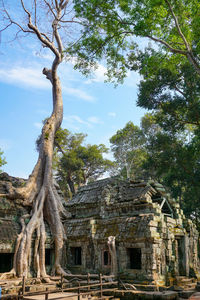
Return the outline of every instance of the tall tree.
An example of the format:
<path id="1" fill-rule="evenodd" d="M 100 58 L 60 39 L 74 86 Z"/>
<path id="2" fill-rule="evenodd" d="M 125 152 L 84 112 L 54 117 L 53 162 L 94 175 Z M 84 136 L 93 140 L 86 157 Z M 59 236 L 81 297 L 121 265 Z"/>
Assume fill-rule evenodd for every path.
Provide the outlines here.
<path id="1" fill-rule="evenodd" d="M 185 126 L 188 124 L 195 126 L 200 126 L 200 85 L 199 76 L 193 71 L 193 67 L 184 58 L 179 64 L 176 57 L 166 57 L 163 53 L 150 49 L 146 49 L 145 52 L 138 56 L 140 62 L 139 65 L 139 71 L 144 76 L 139 85 L 139 91 L 137 104 L 141 107 L 143 107 L 149 110 L 154 110 L 157 114 L 157 121 L 167 130 L 172 127 L 176 130 L 184 130 Z"/>
<path id="2" fill-rule="evenodd" d="M 55 158 L 56 163 L 55 164 L 56 176 L 59 184 L 65 195 L 68 195 L 68 187 L 69 187 L 71 194 L 75 194 L 76 187 L 86 184 L 88 181 L 95 180 L 102 175 L 108 170 L 112 167 L 113 163 L 109 160 L 104 158 L 103 155 L 109 151 L 103 144 L 97 145 L 83 145 L 84 139 L 87 136 L 81 133 L 71 134 L 68 130 L 64 129 L 59 129 L 56 134 L 55 143 L 58 154 Z"/>
<path id="3" fill-rule="evenodd" d="M 25 36 L 30 35 L 36 38 L 44 48 L 48 49 L 52 54 L 54 58 L 50 69 L 44 68 L 43 73 L 50 82 L 52 86 L 52 99 L 53 107 L 51 116 L 46 121 L 42 129 L 39 148 L 39 156 L 36 164 L 24 187 L 10 189 L 8 194 L 0 196 L 21 199 L 23 205 L 27 205 L 32 208 L 30 214 L 21 217 L 21 223 L 22 227 L 21 232 L 17 237 L 12 274 L 19 276 L 27 276 L 29 271 L 31 255 L 31 247 L 33 234 L 36 233 L 34 248 L 34 266 L 37 276 L 47 277 L 45 266 L 45 241 L 46 237 L 44 221 L 47 221 L 50 227 L 54 242 L 55 259 L 53 269 L 58 274 L 63 274 L 65 273 L 61 265 L 65 235 L 63 225 L 61 221 L 61 216 L 64 212 L 61 199 L 53 183 L 52 169 L 52 165 L 55 135 L 62 121 L 63 115 L 63 105 L 61 84 L 57 72 L 59 66 L 63 60 L 63 41 L 71 40 L 71 30 L 69 34 L 69 25 L 78 24 L 78 20 L 73 17 L 69 0 L 56 0 L 26 1 L 21 0 L 17 2 L 16 10 L 7 11 L 6 4 L 2 0 L 0 13 L 2 21 L 1 26 L 1 32 L 7 29 L 11 26 L 15 26 L 18 37 L 20 32 Z M 22 14 L 18 14 L 17 7 L 19 7 Z M 25 223 L 25 219 L 29 219 L 28 223 Z"/>
<path id="4" fill-rule="evenodd" d="M 139 86 L 138 104 L 143 107 L 154 111 L 154 119 L 160 129 L 149 141 L 147 149 L 148 155 L 144 167 L 148 169 L 152 175 L 161 180 L 170 190 L 174 197 L 179 197 L 183 209 L 186 215 L 195 218 L 198 227 L 200 223 L 199 200 L 200 196 L 199 183 L 199 176 L 200 172 L 199 165 L 199 150 L 200 146 L 199 142 L 200 120 L 200 86 L 198 74 L 194 72 L 193 68 L 186 59 L 175 65 L 176 57 L 164 57 L 163 53 L 148 48 L 140 57 L 140 71 L 144 77 Z"/>
<path id="5" fill-rule="evenodd" d="M 145 144 L 145 137 L 142 131 L 139 127 L 134 125 L 132 122 L 128 122 L 123 129 L 118 130 L 115 135 L 110 138 L 111 148 L 115 158 L 117 165 L 119 173 L 126 178 L 134 178 L 138 177 L 142 175 L 142 171 L 141 167 L 146 155 Z"/>
<path id="6" fill-rule="evenodd" d="M 189 184 L 192 188 L 191 179 L 195 177 L 195 182 L 199 183 L 198 174 L 198 153 L 199 117 L 199 86 L 200 64 L 200 36 L 199 27 L 200 23 L 199 12 L 200 4 L 199 0 L 132 0 L 109 0 L 105 2 L 101 1 L 74 0 L 77 13 L 88 21 L 89 27 L 83 33 L 85 39 L 75 46 L 75 51 L 79 53 L 79 60 L 76 65 L 86 73 L 90 70 L 91 65 L 100 60 L 107 63 L 107 73 L 109 81 L 115 79 L 121 83 L 129 70 L 139 70 L 143 80 L 140 85 L 138 105 L 148 109 L 156 111 L 156 119 L 162 130 L 156 134 L 156 140 L 147 141 L 153 150 L 157 148 L 154 158 L 161 162 L 165 162 L 167 168 L 167 155 L 170 155 L 172 165 L 167 177 L 172 179 L 176 177 L 176 169 L 179 177 L 179 183 L 183 180 L 184 168 L 188 169 L 188 163 L 192 157 L 192 163 L 187 182 L 187 191 L 191 191 Z M 139 51 L 148 41 L 151 41 L 151 48 L 146 51 Z M 178 184 L 176 178 L 173 185 Z M 181 191 L 186 188 L 182 184 Z M 167 145 L 166 149 L 161 146 Z M 160 146 L 160 154 L 158 149 Z"/>
<path id="7" fill-rule="evenodd" d="M 164 130 L 160 128 L 159 132 L 152 136 L 147 140 L 146 149 L 147 153 L 146 158 L 142 166 L 149 176 L 150 178 L 155 179 L 164 184 L 172 196 L 180 201 L 181 206 L 184 211 L 185 215 L 194 219 L 199 228 L 200 220 L 200 212 L 199 207 L 200 191 L 199 187 L 200 173 L 199 161 L 200 161 L 199 147 L 200 147 L 197 131 L 195 135 L 190 141 L 188 138 L 188 133 L 182 131 L 174 133 L 174 132 Z"/>
<path id="8" fill-rule="evenodd" d="M 162 126 L 162 122 L 158 124 L 157 119 L 158 117 L 156 113 L 152 114 L 148 113 L 141 120 L 141 127 L 134 126 L 131 121 L 122 129 L 118 131 L 111 139 L 115 159 L 119 174 L 127 179 L 127 174 L 126 170 L 128 164 L 129 170 L 129 178 L 136 179 L 142 178 L 147 180 L 151 179 L 156 180 L 162 183 L 174 198 L 176 198 L 180 203 L 185 215 L 193 219 L 200 229 L 200 211 L 199 207 L 200 191 L 199 185 L 200 175 L 200 169 L 199 165 L 200 157 L 199 151 L 200 143 L 200 136 L 199 129 L 194 127 L 182 129 L 172 126 Z M 135 132 L 140 133 L 139 142 L 134 136 Z M 128 142 L 130 137 L 130 145 Z"/>

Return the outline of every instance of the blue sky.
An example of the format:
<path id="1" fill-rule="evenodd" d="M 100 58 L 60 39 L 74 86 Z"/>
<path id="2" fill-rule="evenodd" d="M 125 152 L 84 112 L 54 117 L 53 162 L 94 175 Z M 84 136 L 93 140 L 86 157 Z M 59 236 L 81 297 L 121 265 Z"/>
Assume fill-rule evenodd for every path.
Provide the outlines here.
<path id="1" fill-rule="evenodd" d="M 7 44 L 2 40 L 0 47 L 0 83 L 1 99 L 0 122 L 0 147 L 4 152 L 7 162 L 3 169 L 11 175 L 26 178 L 31 172 L 37 159 L 37 153 L 35 149 L 35 141 L 40 133 L 42 120 L 49 116 L 52 108 L 51 91 L 51 85 L 42 73 L 42 68 L 51 66 L 52 57 L 50 53 L 41 51 L 34 39 L 27 38 Z M 86 78 L 77 71 L 73 71 L 73 64 L 64 62 L 59 68 L 59 72 L 62 83 L 63 90 L 64 116 L 62 127 L 68 129 L 73 132 L 82 132 L 88 135 L 86 143 L 97 144 L 103 143 L 109 146 L 109 138 L 119 129 L 124 127 L 127 122 L 131 120 L 134 124 L 139 125 L 141 117 L 146 113 L 143 109 L 136 107 L 137 93 L 137 85 L 139 81 L 139 75 L 133 72 L 129 74 L 123 85 L 119 85 L 116 89 L 111 83 L 104 83 L 104 74 L 106 70 L 103 65 L 99 65 L 99 68 L 91 79 Z"/>

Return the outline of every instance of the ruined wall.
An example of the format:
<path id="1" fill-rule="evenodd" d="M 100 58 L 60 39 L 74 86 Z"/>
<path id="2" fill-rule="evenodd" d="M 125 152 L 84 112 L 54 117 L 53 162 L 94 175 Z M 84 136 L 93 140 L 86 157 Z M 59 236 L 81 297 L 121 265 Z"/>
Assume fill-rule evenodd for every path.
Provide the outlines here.
<path id="1" fill-rule="evenodd" d="M 169 197 L 162 186 L 158 184 L 142 182 L 132 182 L 115 179 L 104 179 L 81 188 L 75 197 L 65 205 L 67 216 L 64 223 L 67 238 L 66 247 L 67 260 L 63 264 L 74 273 L 101 272 L 109 275 L 111 269 L 111 257 L 108 247 L 108 238 L 114 235 L 116 244 L 118 272 L 127 279 L 142 282 L 156 282 L 162 284 L 171 283 L 176 276 L 198 276 L 199 269 L 198 252 L 198 233 L 193 223 L 185 217 L 178 203 Z M 12 261 L 17 233 L 21 230 L 19 222 L 20 216 L 28 213 L 30 208 L 24 208 L 18 200 L 14 201 L 0 197 L 0 263 L 6 259 Z M 0 177 L 0 193 L 7 193 L 8 185 L 19 186 L 25 184 L 24 180 L 12 177 L 4 173 Z M 53 243 L 49 229 L 46 223 L 47 240 L 46 245 L 46 270 L 50 272 L 54 257 L 53 252 Z"/>
<path id="2" fill-rule="evenodd" d="M 21 200 L 15 199 L 17 200 L 8 199 L 5 197 L 0 197 L 0 273 L 7 272 L 12 268 L 13 258 L 17 235 L 21 232 L 20 217 L 29 213 L 30 213 L 30 207 L 24 207 L 21 202 Z M 18 187 L 23 186 L 26 182 L 26 180 L 10 176 L 6 173 L 0 173 L 0 194 L 4 194 L 8 193 L 8 188 L 13 186 L 14 187 Z M 53 246 L 52 239 L 49 228 L 47 224 L 45 224 L 47 235 L 46 243 L 46 247 L 47 259 L 46 258 L 47 266 L 46 264 L 47 271 L 50 271 L 53 259 Z M 34 235 L 33 237 L 32 243 L 34 246 Z"/>
<path id="3" fill-rule="evenodd" d="M 65 222 L 65 227 L 68 240 L 67 247 L 68 266 L 74 272 L 97 272 L 110 273 L 110 260 L 107 243 L 109 236 L 114 236 L 116 240 L 116 244 L 118 265 L 118 271 L 127 278 L 131 278 L 140 281 L 155 281 L 161 284 L 169 283 L 177 275 L 187 276 L 198 273 L 198 258 L 197 249 L 198 233 L 191 221 L 187 220 L 184 216 L 182 211 L 176 202 L 168 197 L 163 188 L 160 184 L 158 190 L 155 185 L 142 182 L 138 183 L 117 180 L 107 179 L 92 184 L 85 187 L 81 188 L 77 195 L 67 205 L 67 209 L 70 215 Z M 78 262 L 74 261 L 75 250 L 78 257 L 81 256 Z"/>

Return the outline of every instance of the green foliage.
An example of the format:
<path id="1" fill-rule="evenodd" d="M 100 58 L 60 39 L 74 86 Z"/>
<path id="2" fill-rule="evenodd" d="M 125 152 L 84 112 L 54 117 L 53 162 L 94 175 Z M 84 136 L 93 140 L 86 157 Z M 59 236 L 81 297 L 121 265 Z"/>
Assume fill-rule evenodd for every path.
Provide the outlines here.
<path id="1" fill-rule="evenodd" d="M 179 133 L 174 134 L 160 129 L 160 130 L 157 134 L 150 137 L 147 146 L 147 158 L 143 165 L 143 167 L 149 175 L 151 177 L 163 183 L 165 187 L 167 187 L 173 198 L 179 199 L 185 214 L 189 217 L 195 217 L 196 223 L 200 225 L 200 214 L 199 203 L 200 189 L 199 185 L 200 177 L 200 169 L 199 165 L 200 157 L 199 151 L 200 141 L 197 137 L 189 141 L 187 132 L 178 134 Z"/>
<path id="2" fill-rule="evenodd" d="M 200 114 L 200 85 L 199 76 L 194 71 L 192 66 L 185 59 L 174 67 L 174 59 L 168 58 L 159 53 L 154 50 L 147 49 L 144 54 L 140 58 L 140 72 L 144 75 L 144 79 L 140 83 L 139 87 L 138 104 L 140 106 L 157 112 L 157 120 L 166 130 L 170 128 L 176 130 L 184 130 L 188 124 L 199 126 Z M 154 66 L 152 69 L 152 59 L 154 62 Z"/>
<path id="3" fill-rule="evenodd" d="M 137 126 L 135 126 L 132 122 L 128 122 L 123 129 L 117 131 L 115 135 L 110 138 L 111 148 L 115 158 L 117 167 L 118 167 L 118 171 L 123 177 L 128 178 L 135 178 L 142 174 L 142 170 L 141 167 L 144 160 L 145 160 L 146 152 L 144 147 L 145 143 L 145 136 L 141 129 Z"/>
<path id="4" fill-rule="evenodd" d="M 174 197 L 180 199 L 182 207 L 186 215 L 195 219 L 198 227 L 200 223 L 200 214 L 199 203 L 200 191 L 199 187 L 200 173 L 199 163 L 200 159 L 199 152 L 200 106 L 200 86 L 199 75 L 194 70 L 193 66 L 183 57 L 181 61 L 177 55 L 170 56 L 153 49 L 146 49 L 144 53 L 140 53 L 137 58 L 139 71 L 143 76 L 143 80 L 139 83 L 138 105 L 152 111 L 156 129 L 153 135 L 151 134 L 147 144 L 147 160 L 143 166 L 148 173 L 152 177 L 162 182 L 169 190 Z"/>
<path id="5" fill-rule="evenodd" d="M 144 167 L 145 172 L 168 186 L 174 196 L 179 198 L 186 214 L 195 217 L 199 222 L 199 198 L 200 192 L 198 184 L 200 177 L 199 163 L 200 159 L 199 155 L 200 109 L 200 82 L 199 78 L 200 72 L 200 20 L 199 16 L 200 6 L 199 0 L 109 0 L 105 1 L 93 0 L 74 0 L 75 7 L 77 14 L 83 21 L 85 28 L 82 32 L 83 40 L 74 44 L 71 48 L 66 50 L 66 54 L 76 54 L 77 60 L 75 67 L 81 69 L 87 76 L 91 69 L 96 67 L 96 63 L 101 60 L 107 64 L 107 72 L 108 80 L 122 82 L 129 70 L 137 70 L 143 78 L 139 86 L 138 105 L 152 111 L 153 115 L 144 116 L 140 128 L 136 128 L 129 123 L 111 138 L 112 148 L 119 170 L 124 176 L 128 177 L 145 174 L 141 171 Z M 140 42 L 146 42 L 148 38 L 153 43 L 143 50 Z"/>
<path id="6" fill-rule="evenodd" d="M 4 157 L 3 156 L 3 150 L 2 152 L 0 148 L 0 168 L 7 163 L 6 162 L 6 161 Z M 0 170 L 0 174 L 2 172 L 1 168 Z"/>
<path id="7" fill-rule="evenodd" d="M 177 55 L 179 62 L 184 58 L 193 66 L 193 70 L 196 70 L 200 75 L 200 35 L 199 28 L 200 22 L 199 13 L 200 5 L 199 0 L 179 0 L 175 1 L 167 0 L 109 0 L 105 1 L 93 0 L 74 0 L 74 6 L 77 16 L 81 18 L 84 28 L 82 31 L 82 39 L 65 50 L 67 55 L 76 54 L 77 60 L 75 67 L 83 71 L 83 73 L 88 74 L 92 67 L 94 68 L 97 61 L 102 60 L 107 63 L 107 73 L 108 79 L 112 81 L 116 78 L 118 82 L 122 82 L 127 73 L 130 68 L 134 70 L 138 68 L 137 61 L 138 49 L 143 40 L 138 38 L 147 38 L 156 43 L 163 55 Z"/>
<path id="8" fill-rule="evenodd" d="M 140 127 L 136 126 L 130 121 L 125 127 L 117 132 L 110 140 L 112 144 L 112 149 L 117 167 L 118 173 L 125 178 L 129 177 L 136 180 L 141 178 L 146 179 L 150 178 L 160 182 L 165 186 L 173 197 L 179 200 L 185 214 L 193 219 L 200 229 L 200 209 L 199 205 L 200 189 L 199 183 L 200 179 L 200 154 L 199 150 L 200 146 L 200 130 L 196 127 L 186 126 L 184 130 L 176 130 L 172 127 L 162 126 L 162 122 L 158 124 L 157 118 L 157 113 L 152 114 L 148 113 L 142 118 Z"/>
<path id="9" fill-rule="evenodd" d="M 75 193 L 76 187 L 86 184 L 89 181 L 95 180 L 102 175 L 114 165 L 111 161 L 104 158 L 103 155 L 109 151 L 103 144 L 97 145 L 83 145 L 84 140 L 86 135 L 81 133 L 73 134 L 66 129 L 59 129 L 56 134 L 55 143 L 56 149 L 55 153 L 54 166 L 56 170 L 56 174 L 58 182 L 61 188 L 67 197 L 68 197 Z"/>

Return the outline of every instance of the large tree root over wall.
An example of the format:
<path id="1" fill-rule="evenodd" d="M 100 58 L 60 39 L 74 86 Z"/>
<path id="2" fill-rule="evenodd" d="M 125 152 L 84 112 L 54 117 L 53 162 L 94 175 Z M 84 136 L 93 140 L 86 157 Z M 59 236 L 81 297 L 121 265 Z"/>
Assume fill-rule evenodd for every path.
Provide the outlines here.
<path id="1" fill-rule="evenodd" d="M 53 88 L 54 104 L 53 112 L 50 118 L 48 118 L 43 127 L 40 140 L 39 153 L 39 157 L 36 165 L 26 184 L 26 186 L 22 188 L 10 189 L 8 195 L 0 195 L 1 196 L 6 196 L 13 199 L 21 199 L 23 205 L 31 206 L 31 211 L 30 215 L 22 216 L 20 220 L 22 229 L 17 239 L 16 244 L 14 257 L 13 268 L 9 273 L 3 274 L 2 279 L 12 274 L 20 277 L 23 276 L 27 277 L 30 270 L 31 259 L 32 239 L 34 232 L 36 235 L 33 254 L 34 266 L 34 270 L 38 277 L 48 278 L 47 277 L 45 266 L 45 242 L 46 238 L 44 220 L 49 224 L 54 241 L 55 255 L 55 260 L 53 268 L 54 273 L 59 274 L 65 274 L 65 273 L 61 266 L 62 255 L 65 237 L 64 229 L 61 220 L 62 214 L 64 214 L 64 209 L 61 200 L 53 183 L 52 168 L 52 160 L 55 134 L 61 123 L 63 114 L 61 90 L 59 79 L 55 73 L 53 78 L 51 70 L 44 69 L 43 72 L 52 83 Z M 26 225 L 25 220 L 30 219 Z"/>
<path id="2" fill-rule="evenodd" d="M 111 258 L 111 269 L 110 274 L 112 275 L 117 276 L 118 271 L 117 258 L 116 248 L 115 241 L 115 237 L 113 236 L 109 236 L 108 239 L 107 243 L 108 245 L 109 251 Z"/>
<path id="3" fill-rule="evenodd" d="M 63 116 L 63 104 L 60 80 L 57 74 L 58 67 L 63 60 L 64 49 L 60 32 L 65 35 L 64 24 L 69 21 L 71 25 L 74 21 L 67 9 L 70 0 L 41 1 L 41 6 L 38 1 L 26 2 L 30 10 L 26 7 L 24 1 L 20 0 L 21 8 L 25 16 L 26 23 L 19 24 L 16 20 L 13 20 L 6 8 L 5 3 L 2 10 L 5 14 L 5 19 L 8 23 L 5 27 L 5 29 L 12 25 L 17 26 L 18 30 L 35 36 L 42 46 L 50 50 L 54 57 L 52 64 L 51 69 L 43 68 L 43 73 L 51 83 L 52 87 L 52 96 L 53 108 L 51 116 L 47 119 L 43 127 L 39 145 L 39 155 L 38 160 L 25 186 L 20 188 L 16 188 L 10 187 L 7 195 L 0 195 L 13 199 L 21 199 L 23 205 L 31 207 L 30 216 L 21 216 L 21 232 L 17 238 L 14 257 L 13 268 L 10 273 L 4 274 L 2 277 L 13 275 L 27 277 L 32 264 L 36 275 L 45 278 L 47 277 L 45 266 L 45 241 L 46 237 L 44 221 L 48 222 L 54 241 L 55 260 L 53 267 L 53 272 L 59 275 L 65 273 L 61 265 L 65 236 L 64 229 L 61 220 L 62 215 L 64 211 L 61 200 L 53 184 L 52 165 L 55 135 L 62 122 Z M 44 13 L 44 26 L 42 27 L 46 32 L 40 31 L 40 18 Z M 35 238 L 33 252 L 32 247 L 33 234 Z M 64 18 L 70 19 L 68 21 Z"/>

